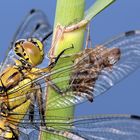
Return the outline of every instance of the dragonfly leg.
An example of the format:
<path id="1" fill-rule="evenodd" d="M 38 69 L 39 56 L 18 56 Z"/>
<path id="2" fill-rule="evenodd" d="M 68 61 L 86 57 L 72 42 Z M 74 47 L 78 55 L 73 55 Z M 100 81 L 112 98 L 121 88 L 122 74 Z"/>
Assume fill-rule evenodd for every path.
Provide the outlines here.
<path id="1" fill-rule="evenodd" d="M 39 85 L 37 82 L 36 87 L 38 90 L 36 92 L 36 99 L 38 103 L 39 108 L 39 112 L 41 119 L 41 125 L 43 125 L 44 127 L 45 123 L 45 117 L 44 119 L 45 111 L 43 105 L 42 91 L 40 84 Z"/>
<path id="2" fill-rule="evenodd" d="M 36 88 L 35 89 L 30 95 L 30 99 L 31 103 L 29 107 L 29 119 L 32 123 L 34 119 L 34 111 L 35 107 L 34 104 L 37 99 L 38 106 L 39 108 L 39 112 L 41 120 L 42 120 L 41 125 L 44 125 L 45 123 L 44 116 L 45 112 L 43 106 L 42 92 L 40 84 L 36 83 L 35 83 L 32 85 Z"/>
<path id="3" fill-rule="evenodd" d="M 17 128 L 17 126 L 18 125 L 14 124 L 16 120 L 14 120 L 14 122 L 11 121 L 14 119 L 9 117 L 9 116 L 7 117 L 1 117 L 0 120 L 0 140 L 18 140 L 18 136 L 19 132 Z"/>
<path id="4" fill-rule="evenodd" d="M 48 85 L 52 87 L 57 93 L 64 96 L 65 94 L 66 96 L 69 91 L 72 91 L 71 86 L 70 86 L 64 90 L 62 90 L 52 81 L 47 81 Z M 93 95 L 90 91 L 88 92 L 87 90 L 86 99 L 87 97 L 88 101 L 93 102 Z M 77 92 L 73 91 L 73 95 L 74 94 L 78 96 L 82 96 L 82 92 L 76 91 Z M 70 92 L 70 93 L 71 93 L 72 92 Z M 84 94 L 85 94 L 85 93 L 84 92 Z"/>
<path id="5" fill-rule="evenodd" d="M 34 108 L 35 96 L 34 97 L 35 94 L 35 90 L 34 92 L 30 94 L 30 99 L 31 103 L 29 107 L 29 119 L 32 123 L 33 122 L 34 116 L 34 110 L 35 106 Z"/>
<path id="6" fill-rule="evenodd" d="M 0 140 L 18 140 L 19 137 L 17 133 L 13 131 L 15 130 L 9 126 L 7 126 L 6 129 L 6 130 L 1 131 L 0 136 Z M 7 125 L 11 125 L 9 124 L 8 124 Z"/>
<path id="7" fill-rule="evenodd" d="M 64 89 L 66 90 L 62 90 L 52 81 L 47 81 L 47 84 L 53 88 L 57 93 L 61 95 L 65 95 L 70 89 L 71 88 Z"/>
<path id="8" fill-rule="evenodd" d="M 9 108 L 5 102 L 2 102 L 0 105 L 0 115 L 3 116 L 8 116 L 9 110 L 10 112 Z"/>
<path id="9" fill-rule="evenodd" d="M 60 52 L 60 53 L 55 59 L 54 57 L 55 60 L 51 63 L 50 63 L 49 67 L 53 68 L 55 66 L 59 59 L 64 53 L 66 51 L 70 49 L 73 49 L 74 47 L 72 43 L 72 46 L 68 48 L 67 48 Z"/>
<path id="10" fill-rule="evenodd" d="M 11 131 L 13 136 L 12 137 L 13 139 L 18 140 L 19 138 L 18 132 L 16 130 L 15 132 L 13 128 L 9 126 L 10 131 Z"/>
<path id="11" fill-rule="evenodd" d="M 52 81 L 47 81 L 47 84 L 53 88 L 58 94 L 63 94 L 63 91 Z"/>

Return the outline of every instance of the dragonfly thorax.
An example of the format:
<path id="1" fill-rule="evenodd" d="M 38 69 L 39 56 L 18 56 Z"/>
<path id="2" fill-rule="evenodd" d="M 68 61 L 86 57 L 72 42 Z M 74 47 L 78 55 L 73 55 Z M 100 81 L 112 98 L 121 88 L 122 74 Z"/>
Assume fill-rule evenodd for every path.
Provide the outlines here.
<path id="1" fill-rule="evenodd" d="M 7 92 L 7 90 L 12 88 L 19 83 L 20 80 L 21 82 L 22 77 L 22 73 L 15 67 L 10 67 L 6 68 L 6 69 L 0 76 L 0 93 L 4 93 L 6 89 Z"/>

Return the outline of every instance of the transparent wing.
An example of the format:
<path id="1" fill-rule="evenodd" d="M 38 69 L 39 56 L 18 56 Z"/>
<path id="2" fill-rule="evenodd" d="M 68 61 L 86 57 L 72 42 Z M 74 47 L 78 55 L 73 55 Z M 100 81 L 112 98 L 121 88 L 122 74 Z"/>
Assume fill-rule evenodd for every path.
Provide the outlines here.
<path id="1" fill-rule="evenodd" d="M 38 131 L 40 131 L 46 133 L 51 139 L 55 138 L 57 140 L 64 138 L 75 140 L 133 140 L 139 140 L 140 138 L 140 118 L 139 116 L 131 115 L 115 115 L 111 114 L 113 115 L 102 115 L 88 116 L 73 118 L 58 117 L 52 116 L 48 117 L 46 121 L 47 127 L 43 126 L 39 127 L 38 122 L 39 124 L 39 120 L 35 120 L 32 124 L 28 124 L 29 122 L 28 120 L 24 120 L 24 122 L 21 122 L 19 126 L 20 130 L 20 133 L 28 134 L 31 138 L 38 139 Z M 33 130 L 35 131 L 30 131 Z"/>
<path id="2" fill-rule="evenodd" d="M 140 122 L 139 117 L 135 116 L 123 115 L 102 115 L 100 116 L 95 116 L 82 118 L 78 118 L 67 122 L 67 126 L 66 124 L 61 125 L 60 130 L 67 131 L 72 133 L 71 136 L 73 139 L 79 136 L 79 140 L 80 138 L 80 137 L 87 140 L 111 140 L 109 139 L 116 140 L 138 140 L 140 137 Z M 75 135 L 72 135 L 73 134 Z"/>
<path id="3" fill-rule="evenodd" d="M 102 71 L 101 75 L 100 75 L 98 80 L 97 81 L 95 86 L 95 90 L 94 95 L 99 95 L 104 92 L 108 89 L 110 88 L 120 81 L 124 78 L 126 78 L 129 74 L 133 72 L 138 68 L 139 68 L 140 64 L 140 31 L 138 30 L 134 31 L 130 31 L 125 33 L 119 37 L 112 40 L 103 44 L 105 46 L 110 48 L 111 47 L 116 47 L 120 48 L 121 52 L 121 58 L 119 62 L 118 62 L 116 66 L 115 64 L 111 72 L 106 69 Z"/>
<path id="4" fill-rule="evenodd" d="M 42 42 L 42 39 L 45 46 L 45 50 L 48 51 L 49 49 L 47 45 L 48 45 L 46 41 L 48 38 L 50 34 L 51 36 L 52 30 L 52 29 L 44 13 L 38 10 L 32 9 L 29 13 L 25 18 L 17 30 L 12 40 L 12 42 L 10 46 L 7 51 L 7 53 L 4 60 L 3 61 L 0 69 L 1 73 L 5 67 L 9 64 L 12 65 L 13 61 L 13 59 L 11 58 L 15 57 L 15 55 L 13 51 L 14 43 L 19 39 L 25 39 L 31 37 L 35 37 L 41 40 Z"/>

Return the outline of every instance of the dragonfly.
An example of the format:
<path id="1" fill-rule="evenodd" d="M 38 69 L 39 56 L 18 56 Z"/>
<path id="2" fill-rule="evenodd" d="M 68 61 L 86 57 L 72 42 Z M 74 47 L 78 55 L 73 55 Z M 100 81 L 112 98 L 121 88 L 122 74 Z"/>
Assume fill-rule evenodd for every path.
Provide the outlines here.
<path id="1" fill-rule="evenodd" d="M 31 16 L 28 16 L 17 31 L 16 36 L 14 36 L 14 38 L 6 58 L 3 62 L 1 66 L 0 85 L 0 101 L 1 99 L 0 108 L 0 114 L 4 119 L 2 122 L 4 125 L 5 121 L 5 116 L 10 118 L 13 114 L 18 112 L 19 111 L 23 113 L 23 115 L 18 116 L 17 119 L 20 120 L 24 117 L 29 108 L 30 112 L 29 119 L 32 120 L 33 118 L 34 110 L 34 106 L 35 100 L 37 100 L 39 107 L 39 113 L 41 117 L 44 117 L 44 110 L 42 106 L 43 102 L 42 95 L 41 96 L 42 91 L 40 85 L 36 83 L 32 83 L 24 88 L 20 90 L 15 90 L 17 89 L 25 84 L 30 82 L 31 81 L 39 75 L 40 75 L 44 72 L 48 72 L 55 64 L 56 62 L 63 53 L 65 50 L 60 53 L 56 58 L 54 62 L 51 63 L 48 67 L 40 69 L 35 67 L 38 65 L 43 62 L 44 56 L 44 46 L 45 42 L 52 33 L 49 23 L 46 22 L 46 20 L 45 16 L 41 11 L 31 10 L 29 14 Z M 2 125 L 0 129 L 3 129 L 0 134 L 4 136 L 2 137 L 9 138 L 15 138 L 16 140 L 16 132 L 11 130 L 12 126 L 7 127 Z M 30 25 L 28 27 L 32 28 L 32 32 L 28 33 L 26 29 L 26 24 Z M 24 38 L 18 38 L 19 35 L 20 37 L 20 33 L 25 31 Z M 38 89 L 30 90 L 31 86 L 35 87 L 33 88 L 38 87 Z M 37 38 L 37 35 L 41 32 L 40 38 Z M 36 23 L 31 26 L 32 22 Z M 43 33 L 42 31 L 44 31 L 44 35 Z M 7 128 L 9 129 L 7 132 Z"/>
<path id="2" fill-rule="evenodd" d="M 39 111 L 40 105 L 36 102 L 31 102 L 33 106 L 33 112 L 27 110 L 29 106 L 24 103 L 16 106 L 10 110 L 8 110 L 6 105 L 3 106 L 3 110 L 1 110 L 0 123 L 0 139 L 41 139 L 42 136 L 38 137 L 38 133 L 42 132 L 46 132 L 46 134 L 50 135 L 50 139 L 59 139 L 63 138 L 76 140 L 93 139 L 111 139 L 109 138 L 117 139 L 139 139 L 140 135 L 139 131 L 140 125 L 139 116 L 131 115 L 113 115 L 89 116 L 75 118 L 71 117 L 66 118 L 64 117 L 50 116 L 41 124 L 42 120 L 45 116 L 40 117 Z M 44 72 L 39 75 L 34 79 L 25 83 L 20 84 L 16 85 L 17 83 L 12 87 L 8 93 L 11 94 L 12 98 L 7 100 L 14 103 L 17 103 L 28 100 L 28 95 L 24 99 L 21 93 L 15 97 L 14 93 L 16 93 L 20 90 L 22 94 L 23 92 L 29 89 L 29 95 L 32 94 L 31 91 L 40 89 L 44 92 L 41 93 L 43 99 L 42 108 L 47 104 L 48 107 L 47 110 L 52 110 L 69 107 L 88 100 L 87 93 L 84 93 L 85 89 L 81 91 L 80 95 L 71 90 L 71 86 L 75 87 L 74 86 L 73 81 L 75 81 L 75 76 L 72 75 L 64 77 L 63 75 L 64 71 L 66 73 L 72 70 L 77 73 L 77 69 L 80 63 L 84 64 L 83 63 L 92 51 L 87 51 L 87 54 L 84 50 L 80 53 L 64 57 L 60 55 L 60 59 L 56 58 L 57 62 L 60 66 L 60 68 L 55 70 L 48 73 Z M 94 90 L 92 90 L 93 96 L 94 97 L 101 94 L 114 85 L 119 81 L 124 78 L 130 73 L 140 66 L 138 62 L 139 58 L 139 31 L 132 31 L 124 34 L 108 42 L 100 45 L 109 48 L 114 47 L 119 49 L 121 56 L 118 57 L 117 61 L 113 61 L 113 65 L 111 67 L 111 75 L 107 68 L 102 69 L 98 75 L 94 84 Z M 32 10 L 25 19 L 19 28 L 14 37 L 13 42 L 9 49 L 5 59 L 3 61 L 0 69 L 1 73 L 10 66 L 15 64 L 14 58 L 21 56 L 16 56 L 14 51 L 15 47 L 15 43 L 18 44 L 16 40 L 23 39 L 27 39 L 33 37 L 44 41 L 45 50 L 44 55 L 44 59 L 38 67 L 40 68 L 48 65 L 46 56 L 49 48 L 46 43 L 49 43 L 48 36 L 46 38 L 46 33 L 50 34 L 51 27 L 50 27 L 46 18 L 41 11 Z M 45 91 L 48 84 L 49 85 L 60 93 L 60 96 L 57 96 L 45 103 Z M 64 67 L 60 60 L 65 58 L 66 63 L 70 59 L 73 61 L 75 61 L 73 65 Z M 70 81 L 69 87 L 64 87 L 60 89 L 57 85 L 60 82 L 65 82 L 66 79 Z M 41 87 L 34 86 L 30 87 L 31 83 L 39 83 Z M 2 104 L 6 102 L 6 100 L 1 100 Z M 60 126 L 59 128 L 54 127 L 56 124 Z M 61 79 L 57 76 L 61 74 Z M 30 116 L 35 116 L 30 120 Z M 27 65 L 24 60 L 20 60 L 22 61 Z M 53 79 L 49 78 L 53 75 Z M 19 64 L 21 62 L 15 61 Z M 125 67 L 128 70 L 124 70 Z M 47 79 L 47 85 L 45 84 Z M 6 109 L 6 112 L 2 111 Z"/>

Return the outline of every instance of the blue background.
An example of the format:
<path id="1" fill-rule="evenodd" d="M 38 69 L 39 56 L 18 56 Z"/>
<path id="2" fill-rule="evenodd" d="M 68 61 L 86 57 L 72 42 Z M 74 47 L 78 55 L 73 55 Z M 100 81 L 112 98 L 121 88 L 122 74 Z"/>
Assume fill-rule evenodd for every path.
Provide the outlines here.
<path id="1" fill-rule="evenodd" d="M 114 87 L 104 94 L 96 98 L 93 104 L 87 102 L 77 107 L 76 114 L 81 115 L 90 114 L 94 114 L 123 113 L 140 114 L 140 92 L 140 70 L 137 71 Z M 126 31 L 134 29 L 140 29 L 140 0 L 117 0 L 115 4 L 112 5 L 97 16 L 91 24 L 91 33 L 93 44 L 98 44 L 107 40 L 114 36 Z M 42 0 L 38 1 L 32 0 L 28 1 L 22 0 L 1 0 L 0 3 L 0 56 L 0 60 L 2 60 L 4 56 L 6 49 L 9 45 L 13 35 L 17 28 L 20 23 L 29 10 L 33 8 L 42 9 L 46 13 L 51 24 L 53 24 L 55 12 L 56 0 Z M 86 0 L 87 3 L 86 7 L 88 7 L 96 0 Z"/>

